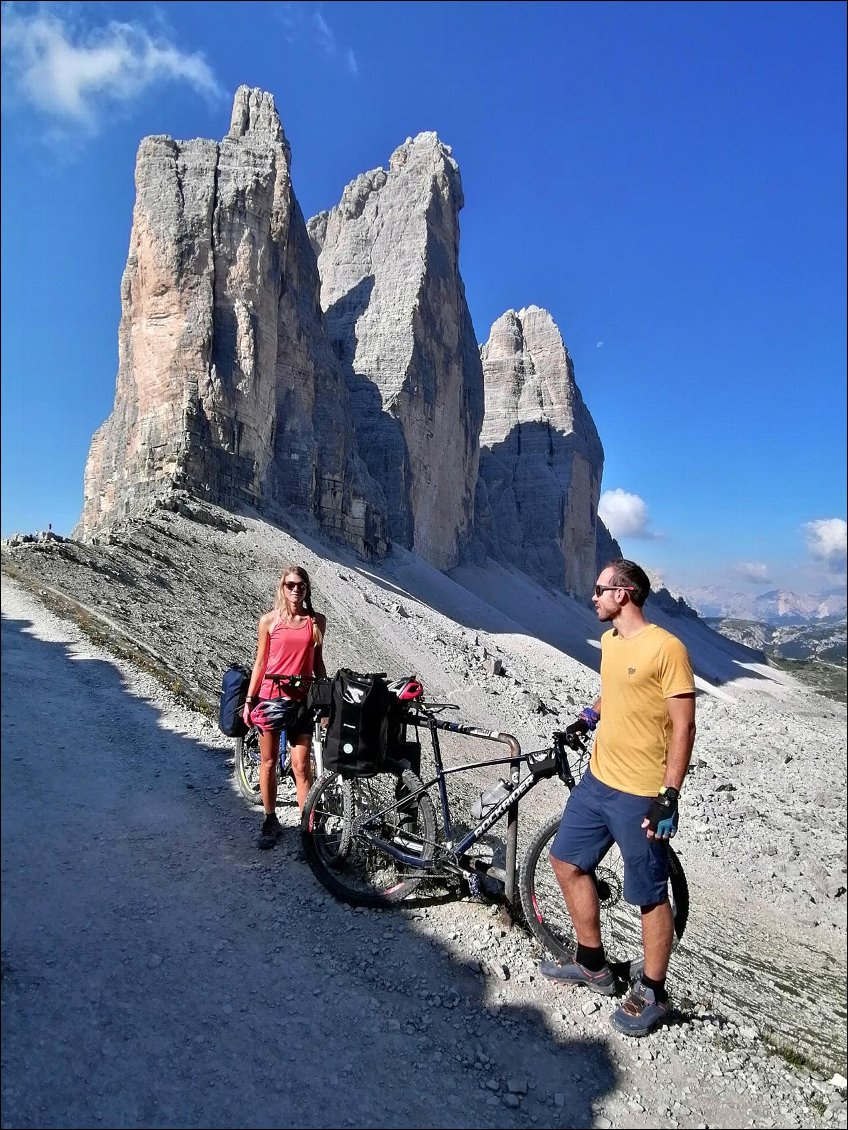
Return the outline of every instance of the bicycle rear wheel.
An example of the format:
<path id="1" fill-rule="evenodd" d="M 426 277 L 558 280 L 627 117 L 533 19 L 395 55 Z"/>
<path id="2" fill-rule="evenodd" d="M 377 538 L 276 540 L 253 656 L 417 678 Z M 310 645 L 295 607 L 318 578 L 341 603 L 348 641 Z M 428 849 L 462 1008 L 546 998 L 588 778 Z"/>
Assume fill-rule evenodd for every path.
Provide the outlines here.
<path id="1" fill-rule="evenodd" d="M 259 781 L 259 771 L 261 759 L 259 748 L 259 732 L 253 728 L 247 735 L 236 739 L 234 756 L 235 780 L 240 793 L 247 800 L 257 805 L 262 803 Z M 277 775 L 277 804 L 296 804 L 296 788 L 289 755 L 289 751 L 285 748 L 283 757 L 278 758 L 276 769 Z M 310 759 L 313 781 L 317 775 L 316 758 L 314 748 Z M 285 739 L 285 735 L 281 735 L 281 744 Z"/>
<path id="2" fill-rule="evenodd" d="M 260 753 L 258 739 L 258 731 L 251 729 L 247 735 L 236 739 L 234 757 L 235 776 L 236 784 L 242 796 L 251 803 L 260 804 L 261 800 L 259 781 Z"/>
<path id="3" fill-rule="evenodd" d="M 340 900 L 356 906 L 379 907 L 394 904 L 407 897 L 422 882 L 424 872 L 393 857 L 379 845 L 384 844 L 424 862 L 433 858 L 435 849 L 436 819 L 432 802 L 426 793 L 415 796 L 422 784 L 413 773 L 393 763 L 386 763 L 384 770 L 376 775 L 342 782 L 336 773 L 325 772 L 312 787 L 303 810 L 301 828 L 306 861 L 322 885 Z M 349 816 L 343 811 L 346 801 L 349 805 Z"/>
<path id="4" fill-rule="evenodd" d="M 532 933 L 557 959 L 566 960 L 572 957 L 577 947 L 573 927 L 559 884 L 547 857 L 560 823 L 560 817 L 553 817 L 539 832 L 529 846 L 522 862 L 519 877 L 519 891 L 524 917 Z M 625 902 L 623 895 L 624 885 L 623 860 L 615 843 L 595 870 L 595 883 L 599 898 L 602 941 L 609 964 L 626 966 L 642 958 L 641 916 L 639 907 Z M 689 894 L 687 881 L 679 858 L 669 845 L 669 899 L 673 914 L 676 944 L 683 935 L 689 912 Z"/>

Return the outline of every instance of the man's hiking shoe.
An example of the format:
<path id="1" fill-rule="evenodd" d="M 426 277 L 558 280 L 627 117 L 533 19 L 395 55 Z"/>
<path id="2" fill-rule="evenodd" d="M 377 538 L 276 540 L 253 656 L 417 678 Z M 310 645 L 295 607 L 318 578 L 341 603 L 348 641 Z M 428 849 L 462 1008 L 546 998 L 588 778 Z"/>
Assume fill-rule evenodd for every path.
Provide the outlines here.
<path id="1" fill-rule="evenodd" d="M 607 964 L 598 972 L 592 972 L 572 959 L 563 963 L 550 960 L 543 960 L 539 967 L 540 973 L 546 978 L 567 984 L 578 985 L 583 985 L 602 995 L 614 995 L 616 990 L 616 982 L 613 972 Z"/>
<path id="2" fill-rule="evenodd" d="M 265 850 L 273 848 L 282 837 L 283 830 L 275 813 L 265 816 L 257 843 L 260 850 Z"/>
<path id="3" fill-rule="evenodd" d="M 665 1020 L 670 1010 L 670 1003 L 668 999 L 662 1004 L 657 1003 L 653 990 L 645 986 L 640 979 L 633 985 L 627 998 L 615 1011 L 611 1017 L 612 1026 L 625 1035 L 636 1037 L 646 1036 Z"/>

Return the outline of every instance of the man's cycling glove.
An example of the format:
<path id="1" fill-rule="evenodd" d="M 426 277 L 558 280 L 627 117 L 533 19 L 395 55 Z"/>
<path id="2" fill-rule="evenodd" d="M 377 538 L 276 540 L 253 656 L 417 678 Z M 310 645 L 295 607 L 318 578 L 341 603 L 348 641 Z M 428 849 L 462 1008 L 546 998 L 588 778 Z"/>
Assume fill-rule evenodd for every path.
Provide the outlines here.
<path id="1" fill-rule="evenodd" d="M 648 820 L 647 830 L 652 831 L 657 839 L 670 839 L 677 833 L 679 819 L 678 810 L 678 790 L 671 788 L 663 788 L 652 803 L 651 807 L 646 815 Z"/>

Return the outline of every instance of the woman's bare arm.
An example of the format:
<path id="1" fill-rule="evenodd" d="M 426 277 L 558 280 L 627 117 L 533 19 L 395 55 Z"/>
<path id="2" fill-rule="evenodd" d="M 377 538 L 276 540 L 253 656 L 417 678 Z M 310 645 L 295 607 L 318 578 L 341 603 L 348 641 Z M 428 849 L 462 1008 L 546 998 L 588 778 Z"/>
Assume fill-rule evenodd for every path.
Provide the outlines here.
<path id="1" fill-rule="evenodd" d="M 316 625 L 321 634 L 321 643 L 316 643 L 314 648 L 313 671 L 314 676 L 321 678 L 326 677 L 326 669 L 323 657 L 323 642 L 326 632 L 326 617 L 320 614 L 315 614 Z"/>
<path id="2" fill-rule="evenodd" d="M 270 643 L 270 628 L 274 613 L 268 613 L 261 617 L 258 624 L 256 657 L 254 663 L 248 687 L 247 698 L 255 698 L 261 685 L 267 663 L 268 654 Z M 248 721 L 246 715 L 250 713 L 246 706 L 245 721 Z"/>

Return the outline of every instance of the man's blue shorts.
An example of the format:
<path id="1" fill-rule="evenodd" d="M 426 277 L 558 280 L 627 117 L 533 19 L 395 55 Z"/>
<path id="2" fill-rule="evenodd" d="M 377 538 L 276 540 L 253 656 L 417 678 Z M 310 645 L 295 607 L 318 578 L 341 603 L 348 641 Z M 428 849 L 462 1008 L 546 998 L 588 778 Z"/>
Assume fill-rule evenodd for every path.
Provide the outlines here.
<path id="1" fill-rule="evenodd" d="M 609 787 L 599 781 L 587 768 L 568 800 L 550 853 L 555 859 L 572 864 L 585 872 L 592 872 L 614 842 L 618 845 L 624 862 L 624 897 L 627 902 L 640 906 L 648 906 L 663 902 L 668 894 L 668 864 L 667 845 L 665 841 L 648 840 L 641 824 L 651 805 L 653 797 L 635 796 Z"/>

